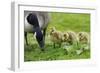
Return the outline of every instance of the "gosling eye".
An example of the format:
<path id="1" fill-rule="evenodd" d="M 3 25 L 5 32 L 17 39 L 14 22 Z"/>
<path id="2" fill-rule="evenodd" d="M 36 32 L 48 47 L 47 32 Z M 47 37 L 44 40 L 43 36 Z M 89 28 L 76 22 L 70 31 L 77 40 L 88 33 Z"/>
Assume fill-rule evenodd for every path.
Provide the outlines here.
<path id="1" fill-rule="evenodd" d="M 79 36 L 82 36 L 82 33 L 80 33 Z"/>

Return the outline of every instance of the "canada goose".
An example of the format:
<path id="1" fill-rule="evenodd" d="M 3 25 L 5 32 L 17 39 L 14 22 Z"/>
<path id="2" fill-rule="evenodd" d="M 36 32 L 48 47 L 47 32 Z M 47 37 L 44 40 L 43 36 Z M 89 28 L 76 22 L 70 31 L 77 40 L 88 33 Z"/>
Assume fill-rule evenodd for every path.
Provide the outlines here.
<path id="1" fill-rule="evenodd" d="M 33 36 L 35 32 L 36 34 L 36 39 L 40 47 L 40 48 L 44 48 L 45 44 L 45 36 L 47 27 L 50 20 L 50 17 L 48 12 L 40 12 L 28 11 L 24 11 L 24 19 L 25 17 L 24 21 L 25 25 L 24 23 L 24 34 L 27 46 L 28 44 L 27 37 L 27 33 L 33 33 Z M 43 31 L 43 32 L 42 33 L 42 31 Z"/>

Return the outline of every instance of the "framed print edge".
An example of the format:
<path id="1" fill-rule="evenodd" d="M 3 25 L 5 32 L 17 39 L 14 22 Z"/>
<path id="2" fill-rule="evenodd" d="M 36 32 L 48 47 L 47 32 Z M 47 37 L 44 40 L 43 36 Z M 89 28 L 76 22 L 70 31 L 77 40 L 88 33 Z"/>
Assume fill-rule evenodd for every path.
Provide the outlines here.
<path id="1" fill-rule="evenodd" d="M 96 25 L 94 25 L 96 22 L 96 7 L 94 6 L 88 6 L 82 5 L 82 6 L 71 4 L 73 5 L 67 5 L 69 6 L 65 5 L 64 6 L 62 5 L 56 6 L 50 5 L 52 6 L 40 5 L 35 5 L 31 3 L 16 2 L 12 2 L 11 5 L 11 69 L 15 71 L 23 70 L 27 70 L 28 68 L 28 70 L 32 69 L 34 70 L 41 69 L 52 68 L 59 67 L 57 68 L 64 67 L 74 67 L 89 66 L 96 66 L 96 50 L 94 50 L 95 48 L 93 41 L 94 37 L 92 37 L 96 34 L 92 33 L 93 32 L 95 32 L 94 27 Z M 32 8 L 33 7 L 34 7 L 33 12 L 34 10 L 39 11 L 44 11 L 42 10 L 46 11 L 59 12 L 65 12 L 80 13 L 84 13 L 84 12 L 89 13 L 91 14 L 91 28 L 90 26 L 91 30 L 91 47 L 92 47 L 91 54 L 91 59 L 87 59 L 73 60 L 75 61 L 70 60 L 66 60 L 60 61 L 62 60 L 54 61 L 45 61 L 37 62 L 33 62 L 27 63 L 29 62 L 24 63 L 24 59 L 23 54 L 24 56 L 24 50 L 23 52 L 24 47 L 22 48 L 23 45 L 22 44 L 23 41 L 21 37 L 22 37 L 24 36 L 20 34 L 24 33 L 22 31 L 24 30 L 24 26 L 23 28 L 24 25 L 19 25 L 23 22 L 20 23 L 21 20 L 19 20 L 23 18 L 20 18 L 20 14 L 19 13 L 25 9 L 28 10 L 26 9 L 31 10 Z M 79 10 L 79 12 L 77 11 L 74 10 Z M 81 11 L 85 11 L 83 12 Z M 22 26 L 22 30 L 21 28 Z M 47 9 L 44 9 L 45 8 Z"/>
<path id="2" fill-rule="evenodd" d="M 19 65 L 18 62 L 18 47 L 19 49 L 18 44 L 18 4 L 14 2 L 12 2 L 11 5 L 11 70 L 15 70 L 13 71 L 18 70 L 19 67 L 17 66 Z M 16 15 L 16 16 L 15 17 L 15 15 Z"/>

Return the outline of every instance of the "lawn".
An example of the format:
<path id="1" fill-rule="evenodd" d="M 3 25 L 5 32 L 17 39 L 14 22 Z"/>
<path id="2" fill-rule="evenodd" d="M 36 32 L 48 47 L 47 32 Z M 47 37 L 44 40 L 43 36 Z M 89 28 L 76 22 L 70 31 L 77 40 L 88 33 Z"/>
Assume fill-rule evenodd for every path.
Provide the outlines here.
<path id="1" fill-rule="evenodd" d="M 88 14 L 81 14 L 77 13 L 79 14 L 71 13 L 50 13 L 51 17 L 51 20 L 47 29 L 46 40 L 45 51 L 43 51 L 45 52 L 41 51 L 35 38 L 32 34 L 29 33 L 28 35 L 28 39 L 29 45 L 27 46 L 24 42 L 24 61 L 39 61 L 44 60 L 42 61 L 47 60 L 45 61 L 54 60 L 62 60 L 77 59 L 86 59 L 90 58 L 90 50 L 84 51 L 82 54 L 78 55 L 73 52 L 74 53 L 66 53 L 66 51 L 67 50 L 63 49 L 63 45 L 60 49 L 59 47 L 53 48 L 53 44 L 50 40 L 50 36 L 49 35 L 50 29 L 51 27 L 55 27 L 58 30 L 63 32 L 71 30 L 72 31 L 77 32 L 84 31 L 90 33 L 90 15 Z M 74 48 L 72 44 L 73 49 L 75 49 L 75 46 Z"/>

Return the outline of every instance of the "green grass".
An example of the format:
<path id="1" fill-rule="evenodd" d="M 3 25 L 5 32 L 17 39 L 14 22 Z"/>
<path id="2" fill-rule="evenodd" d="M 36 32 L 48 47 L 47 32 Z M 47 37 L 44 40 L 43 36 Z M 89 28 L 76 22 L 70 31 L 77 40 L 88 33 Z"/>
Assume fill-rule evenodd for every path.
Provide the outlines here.
<path id="1" fill-rule="evenodd" d="M 47 60 L 45 61 L 52 60 L 62 60 L 77 59 L 86 59 L 90 58 L 90 50 L 86 51 L 85 50 L 82 54 L 78 55 L 75 53 L 74 52 L 66 54 L 68 53 L 65 52 L 67 52 L 64 48 L 63 50 L 63 45 L 61 48 L 55 47 L 57 48 L 53 48 L 53 43 L 51 42 L 49 37 L 48 36 L 50 29 L 50 27 L 54 27 L 58 30 L 63 32 L 64 30 L 64 32 L 70 30 L 77 32 L 81 31 L 90 32 L 90 15 L 88 14 L 81 14 L 65 13 L 50 13 L 51 15 L 51 20 L 48 27 L 47 31 L 46 40 L 45 51 L 43 52 L 41 51 L 35 38 L 32 34 L 28 34 L 28 40 L 29 44 L 28 46 L 24 43 L 25 44 L 24 47 L 25 47 L 24 50 L 24 61 L 39 61 L 44 60 L 42 61 Z M 71 49 L 75 49 L 75 46 L 71 45 L 74 47 Z"/>
<path id="2" fill-rule="evenodd" d="M 74 14 L 70 13 L 72 14 L 66 13 L 68 14 L 64 13 L 53 13 L 51 14 L 52 20 L 51 18 L 51 23 L 50 23 L 48 28 L 54 26 L 58 29 L 62 31 L 68 30 L 72 30 L 78 32 L 79 31 L 83 31 L 90 32 L 90 15 L 88 14 Z"/>

